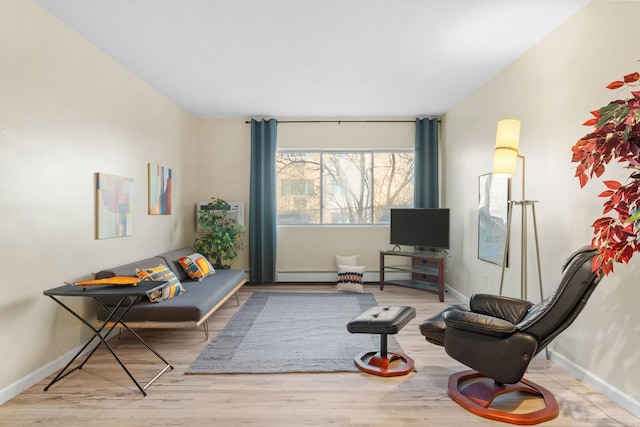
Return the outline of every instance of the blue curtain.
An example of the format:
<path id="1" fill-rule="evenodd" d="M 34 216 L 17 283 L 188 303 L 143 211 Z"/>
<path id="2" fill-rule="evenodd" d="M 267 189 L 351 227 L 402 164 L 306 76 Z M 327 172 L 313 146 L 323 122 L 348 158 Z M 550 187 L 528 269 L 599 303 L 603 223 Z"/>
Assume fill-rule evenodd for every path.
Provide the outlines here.
<path id="1" fill-rule="evenodd" d="M 251 120 L 251 158 L 250 191 L 249 234 L 249 258 L 250 282 L 257 283 L 274 283 L 276 279 L 277 214 L 276 162 L 277 136 L 277 122 L 274 118 L 267 121 Z"/>
<path id="2" fill-rule="evenodd" d="M 414 187 L 414 206 L 420 208 L 435 208 L 439 207 L 438 135 L 439 118 L 430 119 L 426 118 L 424 119 L 416 119 L 415 154 Z"/>

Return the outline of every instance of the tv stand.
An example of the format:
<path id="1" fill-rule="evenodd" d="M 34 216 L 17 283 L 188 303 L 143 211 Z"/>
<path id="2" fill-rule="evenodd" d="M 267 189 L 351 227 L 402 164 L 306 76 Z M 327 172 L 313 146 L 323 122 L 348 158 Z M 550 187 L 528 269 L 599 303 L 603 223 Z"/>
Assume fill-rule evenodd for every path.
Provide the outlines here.
<path id="1" fill-rule="evenodd" d="M 437 293 L 440 302 L 444 302 L 444 260 L 446 256 L 446 252 L 432 252 L 412 250 L 407 251 L 397 250 L 394 248 L 391 250 L 380 250 L 380 290 L 383 290 L 385 285 L 394 285 L 407 287 L 424 290 L 430 292 Z M 411 272 L 411 279 L 407 280 L 387 280 L 384 273 L 393 272 Z M 389 264 L 385 257 L 400 257 L 411 258 L 411 264 Z"/>

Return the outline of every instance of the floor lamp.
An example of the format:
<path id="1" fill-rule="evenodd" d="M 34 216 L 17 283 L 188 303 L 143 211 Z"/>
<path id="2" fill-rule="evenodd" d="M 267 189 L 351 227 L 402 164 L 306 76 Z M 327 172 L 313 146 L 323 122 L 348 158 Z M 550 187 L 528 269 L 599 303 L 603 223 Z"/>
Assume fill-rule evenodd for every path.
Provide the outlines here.
<path id="1" fill-rule="evenodd" d="M 493 175 L 511 178 L 515 176 L 518 158 L 522 159 L 522 200 L 518 201 L 509 200 L 507 220 L 507 228 L 500 283 L 500 295 L 502 295 L 505 269 L 506 267 L 511 233 L 512 215 L 515 206 L 521 206 L 521 219 L 522 223 L 521 232 L 521 299 L 527 299 L 527 238 L 528 234 L 527 225 L 527 208 L 531 207 L 535 240 L 535 246 L 540 295 L 542 301 L 543 295 L 538 238 L 535 205 L 537 201 L 525 199 L 525 158 L 519 152 L 520 121 L 515 119 L 505 119 L 498 122 L 494 156 Z"/>

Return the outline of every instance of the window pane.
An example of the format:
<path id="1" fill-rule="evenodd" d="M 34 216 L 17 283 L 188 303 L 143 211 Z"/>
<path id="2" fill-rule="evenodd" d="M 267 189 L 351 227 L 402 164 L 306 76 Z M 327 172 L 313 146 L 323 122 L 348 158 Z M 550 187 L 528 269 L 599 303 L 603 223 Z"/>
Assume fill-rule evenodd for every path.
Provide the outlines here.
<path id="1" fill-rule="evenodd" d="M 326 224 L 370 224 L 372 217 L 372 173 L 371 169 L 372 153 L 343 153 L 322 153 L 323 167 L 322 222 Z"/>
<path id="2" fill-rule="evenodd" d="M 278 215 L 278 223 L 282 225 L 338 224 L 389 224 L 391 207 L 413 207 L 413 186 L 414 152 L 301 152 L 279 151 L 277 155 Z"/>
<path id="3" fill-rule="evenodd" d="M 278 223 L 291 225 L 300 224 L 318 224 L 320 220 L 320 153 L 301 152 L 297 153 L 287 152 L 278 152 L 276 157 L 277 167 L 278 202 Z"/>
<path id="4" fill-rule="evenodd" d="M 373 177 L 375 185 L 374 198 L 374 223 L 390 223 L 390 207 L 412 207 L 414 199 L 414 152 L 384 152 L 384 153 L 373 153 L 374 162 Z"/>

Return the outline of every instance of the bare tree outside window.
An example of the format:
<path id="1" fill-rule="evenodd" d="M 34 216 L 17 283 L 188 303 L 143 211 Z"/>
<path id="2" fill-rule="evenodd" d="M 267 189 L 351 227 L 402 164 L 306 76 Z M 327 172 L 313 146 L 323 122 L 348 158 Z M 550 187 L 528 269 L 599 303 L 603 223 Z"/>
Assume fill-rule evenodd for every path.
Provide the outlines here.
<path id="1" fill-rule="evenodd" d="M 372 193 L 373 181 L 371 166 L 372 158 L 371 153 L 323 153 L 323 173 L 322 214 L 323 224 L 371 224 Z"/>
<path id="2" fill-rule="evenodd" d="M 361 151 L 357 152 L 328 152 L 323 151 L 305 152 L 278 151 L 277 158 L 278 204 L 278 223 L 282 225 L 333 224 L 382 224 L 389 223 L 390 207 L 408 207 L 413 205 L 413 179 L 414 153 L 406 151 L 390 152 Z"/>
<path id="3" fill-rule="evenodd" d="M 321 165 L 320 152 L 278 152 L 276 158 L 277 168 L 278 200 L 278 223 L 291 225 L 306 224 L 320 224 L 320 175 Z"/>
<path id="4" fill-rule="evenodd" d="M 373 206 L 374 223 L 379 223 L 386 224 L 390 223 L 390 209 L 393 207 L 397 208 L 406 207 L 406 208 L 413 207 L 414 201 L 414 173 L 415 157 L 413 152 L 382 152 L 384 153 L 373 153 L 374 161 L 373 177 L 375 184 Z"/>

